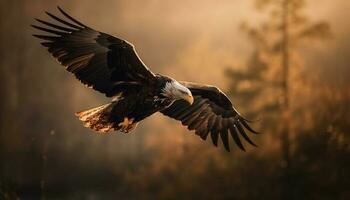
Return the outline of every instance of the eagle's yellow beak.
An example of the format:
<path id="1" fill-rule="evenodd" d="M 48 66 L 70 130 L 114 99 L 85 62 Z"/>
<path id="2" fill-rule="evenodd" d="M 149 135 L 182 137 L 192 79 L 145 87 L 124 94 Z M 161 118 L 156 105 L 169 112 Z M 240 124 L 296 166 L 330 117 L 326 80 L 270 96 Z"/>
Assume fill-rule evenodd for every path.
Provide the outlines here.
<path id="1" fill-rule="evenodd" d="M 191 95 L 187 95 L 185 99 L 190 105 L 192 105 L 194 101 L 194 99 L 192 95 L 190 94 Z"/>

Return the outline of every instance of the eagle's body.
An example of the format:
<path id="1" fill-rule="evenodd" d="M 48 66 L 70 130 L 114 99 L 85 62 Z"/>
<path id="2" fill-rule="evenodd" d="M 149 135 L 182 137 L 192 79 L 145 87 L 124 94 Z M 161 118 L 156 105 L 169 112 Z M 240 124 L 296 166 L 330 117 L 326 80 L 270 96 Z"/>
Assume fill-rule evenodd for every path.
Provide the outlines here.
<path id="1" fill-rule="evenodd" d="M 213 144 L 217 145 L 219 134 L 226 149 L 229 150 L 228 135 L 229 133 L 240 148 L 244 150 L 238 134 L 251 144 L 255 145 L 248 137 L 244 129 L 245 128 L 254 133 L 257 133 L 250 128 L 247 122 L 233 107 L 230 101 L 223 92 L 213 86 L 177 81 L 172 78 L 151 72 L 138 56 L 133 45 L 125 40 L 97 31 L 77 21 L 59 8 L 61 12 L 70 22 L 57 17 L 49 13 L 48 15 L 61 24 L 59 25 L 37 19 L 41 23 L 49 27 L 31 26 L 54 35 L 33 35 L 46 41 L 41 43 L 52 55 L 84 84 L 112 98 L 111 103 L 92 109 L 76 113 L 85 126 L 100 132 L 107 132 L 111 130 L 117 130 L 123 132 L 131 132 L 140 121 L 157 112 L 161 112 L 165 115 L 181 121 L 188 129 L 194 130 L 204 141 L 210 133 Z"/>
<path id="2" fill-rule="evenodd" d="M 167 84 L 170 85 L 176 84 L 175 80 L 161 75 L 156 75 L 154 81 L 151 85 L 147 84 L 143 85 L 134 84 L 130 85 L 124 84 L 122 89 L 118 90 L 111 103 L 97 108 L 77 113 L 77 116 L 84 122 L 86 126 L 96 131 L 107 132 L 110 130 L 118 130 L 122 132 L 129 132 L 135 128 L 137 123 L 147 117 L 170 106 L 177 99 L 170 96 L 165 96 L 169 93 L 166 93 Z M 183 92 L 187 95 L 189 91 L 186 91 L 187 87 Z M 167 86 L 170 87 L 177 87 L 176 86 Z"/>

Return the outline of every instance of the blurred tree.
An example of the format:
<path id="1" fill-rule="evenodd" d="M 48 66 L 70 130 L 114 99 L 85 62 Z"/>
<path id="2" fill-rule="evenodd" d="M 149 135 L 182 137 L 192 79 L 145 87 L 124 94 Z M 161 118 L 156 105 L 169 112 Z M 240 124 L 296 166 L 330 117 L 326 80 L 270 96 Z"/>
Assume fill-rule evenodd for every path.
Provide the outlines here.
<path id="1" fill-rule="evenodd" d="M 257 27 L 251 27 L 244 23 L 242 28 L 248 35 L 254 46 L 254 50 L 244 70 L 239 70 L 229 69 L 227 74 L 231 81 L 229 90 L 232 96 L 240 96 L 241 100 L 240 105 L 246 107 L 247 112 L 250 117 L 257 117 L 252 113 L 258 113 L 262 116 L 264 116 L 262 129 L 266 132 L 278 132 L 281 139 L 281 143 L 282 161 L 281 165 L 284 169 L 283 186 L 283 193 L 287 195 L 282 197 L 286 199 L 290 198 L 287 191 L 291 188 L 290 182 L 291 152 L 291 122 L 292 114 L 291 107 L 292 93 L 290 84 L 294 84 L 296 80 L 292 74 L 297 74 L 301 77 L 301 66 L 298 61 L 298 53 L 300 44 L 312 40 L 321 40 L 331 37 L 330 25 L 325 21 L 316 22 L 310 21 L 303 11 L 306 0 L 255 0 L 256 10 L 268 12 L 269 16 L 266 21 L 262 21 Z"/>
<path id="2" fill-rule="evenodd" d="M 0 4 L 0 15 L 4 20 L 0 20 L 0 26 L 3 30 L 0 35 L 0 94 L 2 101 L 0 108 L 0 199 L 30 198 L 32 196 L 53 199 L 73 198 L 136 199 L 282 199 L 349 199 L 350 138 L 348 134 L 350 130 L 350 97 L 349 88 L 330 87 L 326 79 L 315 78 L 303 71 L 297 54 L 302 51 L 298 44 L 330 36 L 329 25 L 323 22 L 315 23 L 308 20 L 302 13 L 303 1 L 256 0 L 258 11 L 267 11 L 271 16 L 257 27 L 253 28 L 245 24 L 241 26 L 247 33 L 254 46 L 253 52 L 244 70 L 228 70 L 231 83 L 231 95 L 242 101 L 234 103 L 245 108 L 242 113 L 247 113 L 252 119 L 263 115 L 262 132 L 268 133 L 259 138 L 266 138 L 274 133 L 287 133 L 283 145 L 285 152 L 283 161 L 287 157 L 293 162 L 281 162 L 280 149 L 270 149 L 270 141 L 262 141 L 259 149 L 245 153 L 237 152 L 226 153 L 222 148 L 213 148 L 209 140 L 205 145 L 194 135 L 190 136 L 186 135 L 186 142 L 174 135 L 188 134 L 186 129 L 172 129 L 167 132 L 163 130 L 146 135 L 138 134 L 137 138 L 145 137 L 145 144 L 143 139 L 135 141 L 129 136 L 120 135 L 118 140 L 113 136 L 102 137 L 87 133 L 86 129 L 76 129 L 75 120 L 67 120 L 67 116 L 72 116 L 71 101 L 66 101 L 76 92 L 66 73 L 57 73 L 61 68 L 51 66 L 54 62 L 48 57 L 43 56 L 44 51 L 30 35 L 32 31 L 28 25 L 44 10 L 53 8 L 58 2 L 41 0 L 36 3 L 21 1 L 2 0 Z M 87 9 L 80 4 L 72 1 L 64 3 L 65 7 Z M 290 118 L 281 118 L 282 113 L 287 113 Z M 288 135 L 298 133 L 291 141 Z M 303 80 L 297 79 L 293 73 L 299 75 Z M 116 9 L 108 3 L 110 10 Z M 287 132 L 282 130 L 288 126 Z"/>

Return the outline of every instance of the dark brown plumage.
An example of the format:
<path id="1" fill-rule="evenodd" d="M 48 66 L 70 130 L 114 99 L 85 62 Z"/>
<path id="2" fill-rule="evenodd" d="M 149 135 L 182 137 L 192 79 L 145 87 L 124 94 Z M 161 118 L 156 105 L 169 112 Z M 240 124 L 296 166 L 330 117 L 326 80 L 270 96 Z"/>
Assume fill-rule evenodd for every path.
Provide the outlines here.
<path id="1" fill-rule="evenodd" d="M 116 130 L 127 133 L 133 130 L 139 122 L 156 112 L 160 112 L 179 121 L 190 130 L 192 130 L 204 140 L 210 135 L 213 144 L 217 146 L 220 137 L 226 150 L 230 151 L 229 139 L 230 135 L 239 148 L 245 150 L 240 138 L 244 138 L 251 145 L 256 146 L 247 135 L 246 130 L 253 133 L 257 133 L 249 126 L 247 121 L 235 110 L 232 104 L 225 94 L 217 88 L 212 86 L 186 82 L 179 82 L 169 77 L 152 73 L 138 56 L 133 45 L 125 40 L 95 30 L 83 24 L 70 16 L 60 8 L 58 8 L 66 19 L 62 19 L 48 12 L 46 14 L 59 24 L 36 19 L 43 26 L 31 25 L 35 28 L 46 33 L 45 35 L 37 34 L 33 35 L 42 40 L 42 45 L 46 47 L 51 55 L 80 81 L 84 84 L 104 94 L 108 97 L 114 97 L 111 103 L 88 110 L 76 113 L 84 125 L 96 131 L 105 132 Z"/>
<path id="2" fill-rule="evenodd" d="M 240 116 L 238 112 L 234 109 L 232 104 L 226 95 L 220 90 L 217 87 L 186 82 L 180 82 L 181 84 L 190 89 L 194 98 L 194 102 L 191 106 L 182 100 L 174 102 L 171 106 L 161 111 L 165 115 L 180 121 L 190 130 L 194 130 L 196 134 L 200 136 L 205 141 L 209 133 L 213 143 L 216 147 L 217 146 L 219 134 L 226 150 L 229 151 L 229 132 L 233 139 L 240 149 L 244 150 L 245 149 L 239 138 L 239 134 L 249 143 L 254 146 L 256 146 L 247 135 L 244 128 L 256 134 L 258 134 L 248 124 L 247 120 Z"/>

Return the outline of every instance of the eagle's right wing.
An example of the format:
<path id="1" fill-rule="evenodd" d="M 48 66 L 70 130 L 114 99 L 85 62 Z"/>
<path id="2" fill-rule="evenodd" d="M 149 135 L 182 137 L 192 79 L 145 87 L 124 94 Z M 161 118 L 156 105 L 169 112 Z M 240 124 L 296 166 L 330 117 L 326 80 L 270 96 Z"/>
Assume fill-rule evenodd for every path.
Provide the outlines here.
<path id="1" fill-rule="evenodd" d="M 48 27 L 43 27 L 32 25 L 35 28 L 53 35 L 33 35 L 45 41 L 40 44 L 48 48 L 48 50 L 61 64 L 65 66 L 68 71 L 73 73 L 81 82 L 104 94 L 109 97 L 113 96 L 122 89 L 129 84 L 135 84 L 144 85 L 150 83 L 155 80 L 155 76 L 146 66 L 137 55 L 133 45 L 126 41 L 95 30 L 79 22 L 70 16 L 59 7 L 60 12 L 69 20 L 64 20 L 53 15 L 47 12 L 48 15 L 61 24 L 55 24 L 38 19 L 36 20 Z"/>
<path id="2" fill-rule="evenodd" d="M 180 121 L 190 130 L 194 130 L 196 134 L 200 136 L 204 141 L 209 134 L 215 147 L 218 145 L 218 138 L 220 137 L 227 151 L 230 151 L 229 140 L 229 132 L 234 141 L 240 149 L 245 150 L 240 138 L 241 135 L 249 144 L 256 146 L 248 136 L 245 129 L 253 133 L 258 133 L 251 128 L 246 119 L 245 119 L 236 111 L 231 102 L 225 94 L 215 86 L 206 85 L 188 82 L 179 82 L 191 90 L 194 100 L 192 106 L 183 100 L 177 100 L 169 107 L 160 112 L 165 115 Z"/>

